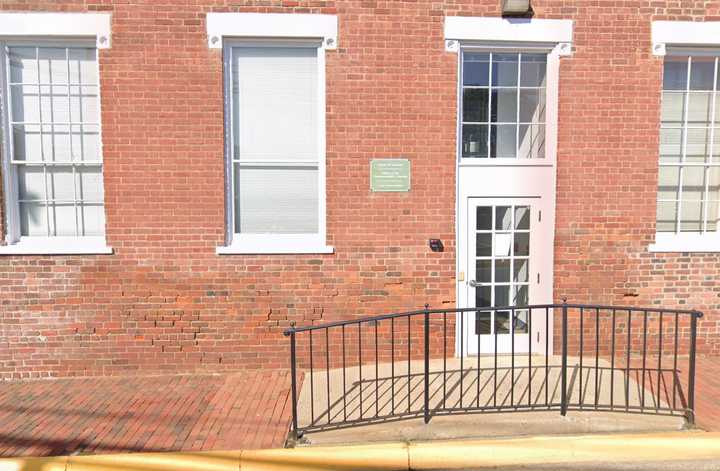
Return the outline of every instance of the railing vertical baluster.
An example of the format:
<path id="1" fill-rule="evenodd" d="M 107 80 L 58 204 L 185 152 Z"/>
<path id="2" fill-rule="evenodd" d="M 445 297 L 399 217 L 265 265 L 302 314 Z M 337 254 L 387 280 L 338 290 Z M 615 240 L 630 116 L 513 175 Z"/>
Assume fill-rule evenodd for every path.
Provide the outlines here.
<path id="1" fill-rule="evenodd" d="M 567 414 L 567 366 L 568 344 L 568 325 L 567 327 L 568 319 L 568 309 L 566 299 L 563 297 L 562 316 L 562 347 L 561 370 L 561 415 L 564 416 Z"/>
<path id="2" fill-rule="evenodd" d="M 461 311 L 460 316 L 460 395 L 459 404 L 461 409 L 463 406 L 463 388 L 464 366 L 464 321 L 465 313 Z"/>
<path id="3" fill-rule="evenodd" d="M 411 362 L 411 316 L 407 316 L 408 321 L 407 332 L 408 336 L 407 341 L 407 373 L 408 379 L 407 383 L 408 403 L 408 412 L 412 411 L 411 410 Z"/>
<path id="4" fill-rule="evenodd" d="M 395 409 L 395 396 L 394 392 L 395 376 L 394 353 L 394 317 L 391 317 L 391 378 L 391 414 L 394 415 Z"/>
<path id="5" fill-rule="evenodd" d="M 290 331 L 290 344 L 291 376 L 292 425 L 292 439 L 297 440 L 300 436 L 298 427 L 297 398 L 296 359 L 296 344 L 295 331 Z M 311 403 L 313 399 L 311 396 Z"/>
<path id="6" fill-rule="evenodd" d="M 528 311 L 528 404 L 531 408 L 532 404 L 532 345 L 532 308 L 529 308 Z"/>
<path id="7" fill-rule="evenodd" d="M 695 420 L 695 399 L 695 379 L 696 357 L 697 318 L 703 315 L 698 312 L 692 312 L 691 317 L 690 346 L 689 357 L 688 382 L 688 401 L 687 399 L 688 410 L 686 416 L 687 423 L 694 426 Z"/>
<path id="8" fill-rule="evenodd" d="M 550 336 L 549 327 L 549 308 L 546 307 L 545 310 L 545 402 L 546 406 L 550 407 L 549 400 L 549 340 Z"/>
<path id="9" fill-rule="evenodd" d="M 516 310 L 512 309 L 510 315 L 511 315 L 510 320 L 511 347 L 511 371 L 510 394 L 510 406 L 514 408 L 514 388 L 515 378 L 514 374 L 515 358 L 515 311 Z"/>
<path id="10" fill-rule="evenodd" d="M 679 313 L 675 311 L 674 326 L 674 344 L 673 367 L 673 410 L 677 410 L 677 405 L 676 400 L 678 384 L 677 383 L 677 378 L 678 372 L 677 365 L 678 357 L 679 325 Z"/>
<path id="11" fill-rule="evenodd" d="M 315 399 L 314 392 L 314 386 L 313 349 L 313 340 L 312 336 L 313 332 L 311 329 L 309 332 L 309 344 L 310 366 L 310 393 L 311 401 L 310 399 L 311 413 L 311 423 L 315 423 L 314 406 Z"/>
<path id="12" fill-rule="evenodd" d="M 642 383 L 641 396 L 641 411 L 644 411 L 645 405 L 645 399 L 646 367 L 647 345 L 647 321 L 648 315 L 647 311 L 644 311 L 643 324 L 643 345 L 642 368 L 642 378 L 641 385 Z"/>
<path id="13" fill-rule="evenodd" d="M 347 397 L 346 382 L 346 361 L 345 357 L 346 353 L 345 340 L 345 326 L 343 323 L 341 331 L 342 337 L 342 355 L 343 385 L 343 413 L 344 421 L 347 421 L 347 402 L 346 395 Z"/>
<path id="14" fill-rule="evenodd" d="M 632 310 L 628 308 L 627 325 L 627 338 L 626 361 L 626 370 L 625 393 L 626 405 L 625 409 L 627 413 L 629 410 L 629 396 L 630 378 L 631 372 L 630 368 L 631 356 L 631 324 L 632 320 L 631 316 Z"/>
<path id="15" fill-rule="evenodd" d="M 430 420 L 429 397 L 430 397 L 429 390 L 429 347 L 430 349 L 429 340 L 429 332 L 430 326 L 429 322 L 430 318 L 429 309 L 429 305 L 425 303 L 424 320 L 424 421 L 426 425 Z"/>
<path id="16" fill-rule="evenodd" d="M 660 409 L 661 394 L 662 376 L 662 352 L 663 344 L 662 346 L 663 338 L 663 312 L 659 312 L 659 328 L 658 351 L 658 363 L 657 380 L 658 378 L 657 387 L 657 393 L 656 410 Z"/>
<path id="17" fill-rule="evenodd" d="M 610 383 L 610 409 L 614 411 L 614 378 L 615 360 L 616 338 L 616 310 L 612 308 L 612 324 L 611 355 Z"/>
<path id="18" fill-rule="evenodd" d="M 595 363 L 595 373 L 594 406 L 597 411 L 598 406 L 599 384 L 599 326 L 600 312 L 599 308 L 596 308 L 596 321 L 595 325 L 596 335 L 595 344 L 596 348 Z"/>
<path id="19" fill-rule="evenodd" d="M 497 320 L 497 310 L 491 311 L 492 315 L 492 326 L 494 338 L 494 364 L 493 381 L 494 385 L 493 394 L 493 406 L 497 408 L 497 392 L 498 384 L 497 386 L 498 364 L 498 343 Z"/>
<path id="20" fill-rule="evenodd" d="M 480 383 L 481 371 L 480 367 L 481 343 L 481 336 L 478 327 L 479 311 L 474 311 L 475 315 L 475 319 L 474 328 L 476 334 L 477 340 L 477 385 L 476 383 L 477 396 L 476 407 L 479 408 L 480 406 Z"/>
<path id="21" fill-rule="evenodd" d="M 581 307 L 579 311 L 580 313 L 580 317 L 579 328 L 580 332 L 579 345 L 579 395 L 578 399 L 580 411 L 583 409 L 584 400 L 583 379 L 583 363 L 584 341 L 584 308 Z"/>
<path id="22" fill-rule="evenodd" d="M 378 417 L 379 415 L 379 372 L 378 349 L 378 325 L 379 321 L 375 321 L 374 325 L 375 345 L 375 394 L 376 412 L 375 416 Z"/>
<path id="23" fill-rule="evenodd" d="M 329 349 L 329 334 L 330 328 L 325 328 L 326 336 L 326 370 L 327 402 L 327 417 L 328 425 L 331 421 L 331 411 L 330 388 L 330 372 Z"/>
<path id="24" fill-rule="evenodd" d="M 446 401 L 447 393 L 446 389 L 447 379 L 447 312 L 443 312 L 443 409 L 447 408 L 446 407 Z"/>
<path id="25" fill-rule="evenodd" d="M 359 376 L 359 408 L 360 419 L 364 418 L 363 417 L 363 399 L 362 392 L 363 386 L 362 381 L 362 343 L 361 338 L 362 326 L 362 322 L 358 322 L 358 354 Z"/>

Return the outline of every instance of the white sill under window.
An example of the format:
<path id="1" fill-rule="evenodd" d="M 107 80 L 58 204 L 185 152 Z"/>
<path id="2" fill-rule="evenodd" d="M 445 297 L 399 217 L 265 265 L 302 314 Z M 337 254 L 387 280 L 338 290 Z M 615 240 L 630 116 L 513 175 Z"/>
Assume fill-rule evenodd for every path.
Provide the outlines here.
<path id="1" fill-rule="evenodd" d="M 720 252 L 720 232 L 716 233 L 656 233 L 656 242 L 648 247 L 649 252 Z"/>
<path id="2" fill-rule="evenodd" d="M 285 234 L 281 235 L 271 234 L 235 234 L 230 244 L 226 246 L 217 247 L 215 252 L 219 255 L 264 254 L 330 254 L 334 252 L 334 247 L 324 244 L 324 237 L 317 235 L 295 234 Z"/>
<path id="3" fill-rule="evenodd" d="M 19 241 L 8 245 L 0 246 L 0 255 L 81 255 L 104 254 L 113 254 L 112 248 L 107 246 L 104 237 L 21 237 Z"/>

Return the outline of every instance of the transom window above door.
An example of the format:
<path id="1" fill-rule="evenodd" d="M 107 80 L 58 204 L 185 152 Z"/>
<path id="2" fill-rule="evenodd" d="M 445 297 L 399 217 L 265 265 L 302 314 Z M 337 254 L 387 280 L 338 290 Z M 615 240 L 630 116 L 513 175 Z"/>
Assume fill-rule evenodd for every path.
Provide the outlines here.
<path id="1" fill-rule="evenodd" d="M 546 87 L 547 54 L 542 53 L 510 52 L 478 52 L 469 50 L 462 53 L 461 118 L 461 157 L 467 159 L 545 159 Z"/>

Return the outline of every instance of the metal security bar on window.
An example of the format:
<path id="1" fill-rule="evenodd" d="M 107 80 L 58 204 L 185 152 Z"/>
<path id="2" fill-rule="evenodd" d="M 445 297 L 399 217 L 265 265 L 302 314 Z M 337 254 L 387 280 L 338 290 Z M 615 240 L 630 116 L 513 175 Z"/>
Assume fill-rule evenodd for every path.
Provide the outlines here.
<path id="1" fill-rule="evenodd" d="M 545 157 L 546 83 L 546 54 L 537 53 L 493 52 L 475 52 L 465 51 L 462 60 L 462 82 L 461 155 L 465 158 L 501 158 L 536 159 Z"/>
<path id="2" fill-rule="evenodd" d="M 720 150 L 716 145 L 719 106 L 718 101 L 718 58 L 710 56 L 683 56 L 667 56 L 664 66 L 664 72 L 661 127 L 657 220 L 657 232 L 687 232 L 704 233 L 717 231 L 720 214 L 720 161 L 718 157 Z"/>
<path id="3" fill-rule="evenodd" d="M 100 142 L 98 76 L 96 49 L 84 47 L 51 47 L 12 45 L 4 47 L 6 61 L 9 98 L 8 114 L 10 134 L 10 172 L 16 177 L 20 236 L 95 236 L 104 234 L 104 203 L 102 177 L 102 159 Z"/>

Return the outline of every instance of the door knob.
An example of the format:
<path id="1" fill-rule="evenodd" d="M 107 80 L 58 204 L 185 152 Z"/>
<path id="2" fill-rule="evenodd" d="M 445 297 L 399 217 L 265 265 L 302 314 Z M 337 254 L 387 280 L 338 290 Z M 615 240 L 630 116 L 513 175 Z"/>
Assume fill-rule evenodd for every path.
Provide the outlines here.
<path id="1" fill-rule="evenodd" d="M 482 283 L 479 283 L 475 280 L 469 280 L 469 286 L 474 287 L 472 288 L 478 287 L 482 285 Z"/>

